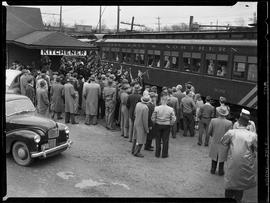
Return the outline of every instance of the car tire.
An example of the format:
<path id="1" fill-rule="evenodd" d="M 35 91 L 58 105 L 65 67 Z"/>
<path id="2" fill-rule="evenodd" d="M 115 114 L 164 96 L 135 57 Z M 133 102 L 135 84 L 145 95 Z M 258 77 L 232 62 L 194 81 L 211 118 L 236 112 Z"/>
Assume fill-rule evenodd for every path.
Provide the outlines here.
<path id="1" fill-rule="evenodd" d="M 32 163 L 33 159 L 31 157 L 28 147 L 24 142 L 18 141 L 14 143 L 12 147 L 12 155 L 15 162 L 19 165 L 24 166 L 28 166 Z"/>

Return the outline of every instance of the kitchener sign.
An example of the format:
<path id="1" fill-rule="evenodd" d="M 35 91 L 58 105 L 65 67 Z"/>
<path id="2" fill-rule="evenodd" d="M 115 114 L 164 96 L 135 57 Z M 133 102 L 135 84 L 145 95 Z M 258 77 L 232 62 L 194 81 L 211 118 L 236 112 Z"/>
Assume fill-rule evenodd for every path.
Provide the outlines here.
<path id="1" fill-rule="evenodd" d="M 46 49 L 42 49 L 41 51 L 41 55 L 47 55 L 62 56 L 62 55 L 67 56 L 85 56 L 87 55 L 87 51 L 83 50 L 62 50 Z"/>

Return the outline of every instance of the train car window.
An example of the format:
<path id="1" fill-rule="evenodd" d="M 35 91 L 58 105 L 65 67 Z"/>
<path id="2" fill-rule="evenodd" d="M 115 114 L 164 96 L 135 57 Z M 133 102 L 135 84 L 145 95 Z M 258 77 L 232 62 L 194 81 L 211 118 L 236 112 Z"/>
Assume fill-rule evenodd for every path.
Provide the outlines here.
<path id="1" fill-rule="evenodd" d="M 164 51 L 164 68 L 167 69 L 177 69 L 179 65 L 179 53 L 174 51 L 170 52 L 171 51 Z"/>
<path id="2" fill-rule="evenodd" d="M 183 58 L 184 70 L 188 72 L 190 71 L 191 65 L 191 59 L 190 61 L 191 57 L 191 53 L 187 52 L 183 52 Z"/>
<path id="3" fill-rule="evenodd" d="M 142 49 L 134 49 L 135 56 L 134 59 L 134 63 L 138 65 L 144 65 L 145 63 L 145 54 L 144 56 L 145 51 Z"/>
<path id="4" fill-rule="evenodd" d="M 201 65 L 201 53 L 192 53 L 191 58 L 191 71 L 197 73 L 201 72 L 200 71 Z"/>
<path id="5" fill-rule="evenodd" d="M 247 80 L 255 82 L 257 81 L 257 57 L 248 57 L 248 71 Z"/>
<path id="6" fill-rule="evenodd" d="M 216 75 L 220 77 L 226 77 L 228 64 L 228 55 L 217 55 L 217 64 L 216 68 L 217 72 Z"/>
<path id="7" fill-rule="evenodd" d="M 126 49 L 126 52 L 123 52 L 123 63 L 131 63 L 131 52 L 130 54 L 131 49 L 129 52 L 129 49 Z"/>
<path id="8" fill-rule="evenodd" d="M 160 51 L 158 50 L 148 50 L 148 57 L 147 66 L 152 67 L 160 67 Z"/>
<path id="9" fill-rule="evenodd" d="M 235 56 L 234 59 L 233 73 L 233 77 L 239 79 L 245 79 L 246 75 L 245 76 L 246 69 L 247 57 L 245 56 Z"/>
<path id="10" fill-rule="evenodd" d="M 206 54 L 206 61 L 205 65 L 206 63 L 206 69 L 204 69 L 208 72 L 205 72 L 209 75 L 214 75 L 215 67 L 216 58 L 216 54 Z"/>

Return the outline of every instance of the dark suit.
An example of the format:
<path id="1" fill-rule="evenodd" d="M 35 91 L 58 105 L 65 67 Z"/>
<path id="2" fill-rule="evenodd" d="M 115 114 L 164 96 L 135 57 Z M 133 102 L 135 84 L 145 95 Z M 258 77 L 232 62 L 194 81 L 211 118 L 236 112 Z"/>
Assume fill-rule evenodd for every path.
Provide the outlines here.
<path id="1" fill-rule="evenodd" d="M 215 109 L 210 103 L 205 103 L 200 109 L 198 114 L 199 122 L 199 131 L 198 144 L 202 144 L 202 138 L 204 131 L 207 132 L 208 130 L 209 124 L 212 118 L 214 117 Z M 205 139 L 205 145 L 208 145 L 209 140 L 209 136 L 208 133 L 204 133 L 206 134 Z"/>
<path id="2" fill-rule="evenodd" d="M 151 117 L 154 111 L 155 106 L 152 102 L 148 102 L 150 103 L 147 103 L 147 106 L 149 110 L 148 120 L 149 132 L 147 135 L 147 141 L 146 139 L 145 149 L 149 149 L 151 147 L 153 138 L 154 138 L 154 127 L 152 122 Z"/>
<path id="3" fill-rule="evenodd" d="M 134 114 L 136 104 L 140 101 L 141 95 L 139 94 L 131 94 L 130 96 L 129 94 L 127 101 L 127 105 L 126 105 L 129 111 L 129 141 L 132 141 L 133 135 L 133 129 L 135 117 Z"/>

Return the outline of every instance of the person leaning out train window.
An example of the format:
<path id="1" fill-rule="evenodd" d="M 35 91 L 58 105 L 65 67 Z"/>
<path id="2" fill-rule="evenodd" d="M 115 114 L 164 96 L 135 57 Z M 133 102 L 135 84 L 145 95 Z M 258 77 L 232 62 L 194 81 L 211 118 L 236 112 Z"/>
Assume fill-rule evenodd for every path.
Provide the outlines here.
<path id="1" fill-rule="evenodd" d="M 214 73 L 214 65 L 213 60 L 210 60 L 210 62 L 208 66 L 207 74 L 209 75 L 213 75 Z"/>
<path id="2" fill-rule="evenodd" d="M 221 67 L 217 72 L 217 76 L 225 77 L 224 76 L 226 75 L 226 68 L 223 64 Z"/>
<path id="3" fill-rule="evenodd" d="M 165 64 L 164 68 L 166 69 L 170 68 L 170 57 L 169 56 L 165 56 Z"/>

